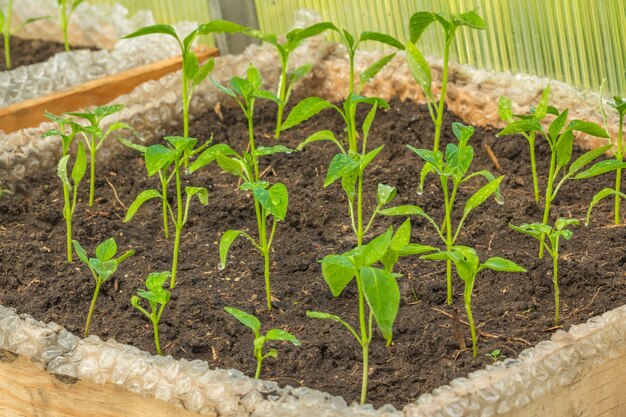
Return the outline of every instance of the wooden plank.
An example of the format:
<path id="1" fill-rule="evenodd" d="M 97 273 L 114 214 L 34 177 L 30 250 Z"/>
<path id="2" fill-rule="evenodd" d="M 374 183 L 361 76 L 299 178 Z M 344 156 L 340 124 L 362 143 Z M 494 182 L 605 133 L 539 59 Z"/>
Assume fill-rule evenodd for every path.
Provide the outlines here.
<path id="1" fill-rule="evenodd" d="M 103 385 L 82 381 L 71 383 L 65 383 L 42 369 L 42 365 L 31 362 L 28 358 L 19 357 L 12 363 L 0 361 L 0 417 L 101 417 L 194 417 L 199 415 L 173 404 L 132 393 L 118 386 L 108 384 Z"/>
<path id="2" fill-rule="evenodd" d="M 63 91 L 13 104 L 0 110 L 0 129 L 7 133 L 30 127 L 38 126 L 41 122 L 49 120 L 43 116 L 46 110 L 54 114 L 60 114 L 67 111 L 72 111 L 91 106 L 107 104 L 119 96 L 130 92 L 137 86 L 144 82 L 157 79 L 181 68 L 181 57 L 176 57 L 128 70 L 120 73 L 90 81 Z M 218 55 L 218 50 L 214 48 L 203 48 L 196 51 L 201 62 L 212 56 Z"/>
<path id="3" fill-rule="evenodd" d="M 622 352 L 620 356 L 607 362 L 600 366 L 591 368 L 576 381 L 572 385 L 558 389 L 542 397 L 532 401 L 527 405 L 518 409 L 502 415 L 501 417 L 539 417 L 548 416 L 571 417 L 621 417 L 626 416 L 626 352 Z"/>

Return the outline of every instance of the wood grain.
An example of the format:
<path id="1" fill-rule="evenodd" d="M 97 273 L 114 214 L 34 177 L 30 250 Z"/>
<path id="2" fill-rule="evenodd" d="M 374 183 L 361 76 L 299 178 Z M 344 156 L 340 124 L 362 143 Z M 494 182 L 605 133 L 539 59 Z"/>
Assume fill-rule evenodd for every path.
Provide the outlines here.
<path id="1" fill-rule="evenodd" d="M 167 417 L 194 417 L 199 415 L 172 404 L 135 394 L 117 386 L 109 384 L 103 385 L 82 381 L 71 384 L 64 383 L 49 373 L 42 369 L 42 365 L 34 363 L 21 356 L 11 363 L 0 362 L 0 416 L 5 417 Z"/>
<path id="2" fill-rule="evenodd" d="M 38 126 L 41 122 L 49 120 L 44 117 L 45 110 L 56 115 L 68 111 L 73 111 L 87 107 L 106 104 L 123 94 L 131 92 L 135 87 L 144 82 L 157 79 L 181 68 L 181 57 L 172 58 L 132 69 L 113 75 L 86 82 L 66 90 L 14 104 L 0 109 L 0 130 L 8 133 L 29 127 Z M 218 55 L 218 50 L 214 48 L 203 48 L 196 51 L 201 62 L 212 56 Z"/>

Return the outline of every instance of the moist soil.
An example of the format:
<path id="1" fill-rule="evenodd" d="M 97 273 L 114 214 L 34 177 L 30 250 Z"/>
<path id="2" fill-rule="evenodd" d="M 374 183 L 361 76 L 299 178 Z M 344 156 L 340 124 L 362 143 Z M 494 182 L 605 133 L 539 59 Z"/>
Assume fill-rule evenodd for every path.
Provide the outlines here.
<path id="1" fill-rule="evenodd" d="M 179 358 L 207 360 L 214 367 L 239 369 L 253 376 L 252 333 L 224 311 L 223 306 L 233 306 L 259 316 L 265 330 L 277 327 L 291 331 L 303 342 L 300 347 L 275 342 L 280 357 L 264 361 L 262 377 L 283 384 L 313 387 L 354 401 L 359 399 L 362 361 L 360 348 L 347 330 L 337 323 L 306 318 L 306 310 L 324 311 L 341 316 L 356 327 L 358 310 L 355 282 L 335 299 L 322 278 L 318 260 L 328 254 L 344 252 L 356 245 L 349 223 L 346 200 L 339 184 L 322 187 L 327 167 L 336 150 L 330 142 L 320 142 L 296 153 L 267 156 L 262 166 L 267 182 L 284 181 L 291 195 L 287 219 L 277 227 L 271 262 L 273 311 L 266 308 L 262 258 L 244 238 L 234 243 L 225 270 L 218 269 L 218 246 L 221 233 L 236 228 L 257 235 L 252 196 L 238 189 L 236 179 L 213 165 L 184 179 L 187 184 L 208 187 L 210 196 L 207 208 L 193 201 L 181 243 L 178 282 L 159 328 L 164 353 Z M 473 360 L 470 348 L 462 351 L 450 317 L 454 309 L 446 305 L 445 263 L 403 257 L 397 266 L 402 304 L 395 324 L 393 344 L 388 347 L 377 330 L 370 349 L 369 401 L 378 406 L 388 403 L 400 407 L 437 387 L 494 361 L 486 355 L 498 349 L 502 357 L 515 358 L 521 351 L 563 329 L 626 303 L 626 229 L 613 226 L 612 201 L 596 206 L 590 227 L 576 227 L 571 241 L 562 240 L 560 261 L 561 325 L 553 325 L 554 307 L 551 258 L 537 259 L 538 243 L 533 238 L 510 231 L 508 224 L 541 221 L 543 210 L 533 199 L 527 142 L 521 137 L 496 138 L 496 130 L 478 128 L 472 140 L 476 155 L 470 171 L 485 169 L 506 176 L 502 183 L 503 206 L 490 199 L 470 215 L 457 243 L 475 247 L 482 260 L 494 255 L 509 258 L 528 269 L 528 273 L 481 272 L 477 279 L 472 306 L 479 333 L 479 355 Z M 0 303 L 41 320 L 56 322 L 81 335 L 95 283 L 85 264 L 66 262 L 62 190 L 54 169 L 28 177 L 22 190 L 0 200 Z M 158 186 L 158 178 L 147 178 L 142 158 L 131 149 L 98 166 L 96 205 L 87 207 L 87 178 L 82 182 L 73 235 L 92 254 L 96 244 L 113 235 L 121 252 L 132 248 L 138 252 L 121 265 L 116 275 L 102 287 L 92 325 L 92 334 L 154 352 L 151 326 L 145 317 L 130 305 L 130 296 L 143 285 L 148 272 L 169 270 L 174 237 L 164 240 L 159 204 L 148 202 L 128 224 L 122 223 L 126 208 L 142 190 Z M 399 188 L 395 204 L 418 204 L 437 220 L 443 216 L 441 187 L 435 176 L 429 176 L 423 195 L 415 194 L 422 161 L 405 146 L 432 147 L 433 125 L 425 108 L 408 101 L 392 100 L 390 110 L 379 111 L 370 135 L 370 148 L 386 145 L 365 175 L 366 214 L 373 208 L 376 185 L 382 182 Z M 241 151 L 247 141 L 247 125 L 240 110 L 223 104 L 220 111 L 211 111 L 191 123 L 191 135 L 203 139 L 211 135 Z M 562 188 L 551 215 L 583 219 L 592 195 L 615 181 L 609 175 L 591 180 L 569 182 Z M 285 132 L 279 142 L 293 147 L 316 130 L 329 129 L 342 136 L 343 122 L 328 111 L 306 122 L 302 127 Z M 275 107 L 258 103 L 255 119 L 258 144 L 273 145 Z M 428 222 L 414 217 L 412 241 L 442 246 Z M 466 345 L 472 347 L 462 299 L 462 280 L 454 277 L 454 299 Z M 468 196 L 485 183 L 479 179 L 468 182 L 458 194 L 456 220 Z M 546 173 L 549 159 L 548 148 L 544 141 L 537 141 L 538 173 Z M 367 240 L 391 226 L 397 227 L 404 219 L 379 217 Z M 450 123 L 460 119 L 449 113 L 445 118 L 442 144 L 453 141 Z M 496 168 L 486 148 L 491 148 L 501 168 Z"/>
<path id="2" fill-rule="evenodd" d="M 56 54 L 64 51 L 64 44 L 59 42 L 35 39 L 24 39 L 13 36 L 10 39 L 11 61 L 11 70 L 23 66 L 44 62 Z M 4 37 L 0 35 L 0 71 L 7 71 L 4 55 L 5 51 L 4 44 Z M 75 47 L 70 45 L 71 50 L 84 49 L 84 47 Z"/>

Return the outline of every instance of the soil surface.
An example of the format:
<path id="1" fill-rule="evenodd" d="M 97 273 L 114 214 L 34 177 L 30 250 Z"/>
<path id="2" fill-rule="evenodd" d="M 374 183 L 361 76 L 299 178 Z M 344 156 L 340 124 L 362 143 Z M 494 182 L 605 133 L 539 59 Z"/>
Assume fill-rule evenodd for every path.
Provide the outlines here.
<path id="1" fill-rule="evenodd" d="M 10 39 L 11 61 L 11 70 L 23 66 L 44 62 L 56 54 L 64 51 L 64 44 L 58 42 L 35 39 L 24 39 L 13 36 Z M 4 57 L 5 50 L 4 45 L 4 37 L 0 34 L 0 71 L 4 71 L 7 69 Z M 84 49 L 84 47 L 74 47 L 70 45 L 71 50 Z"/>
<path id="2" fill-rule="evenodd" d="M 286 220 L 277 229 L 272 257 L 272 291 L 275 309 L 266 310 L 262 257 L 243 239 L 234 242 L 225 270 L 218 270 L 218 244 L 221 234 L 236 227 L 257 236 L 252 196 L 238 189 L 236 179 L 214 165 L 185 178 L 186 184 L 208 187 L 211 196 L 207 208 L 193 201 L 181 243 L 178 283 L 163 316 L 160 331 L 164 352 L 178 358 L 201 359 L 218 368 L 236 367 L 253 376 L 252 333 L 224 311 L 223 306 L 233 306 L 258 315 L 265 329 L 279 327 L 293 332 L 303 343 L 300 347 L 278 342 L 279 358 L 265 360 L 261 377 L 296 386 L 304 385 L 342 396 L 349 402 L 359 399 L 361 376 L 361 352 L 356 340 L 338 323 L 305 318 L 306 310 L 324 311 L 339 315 L 356 326 L 358 311 L 355 282 L 335 299 L 322 277 L 318 260 L 330 253 L 340 253 L 356 245 L 349 223 L 346 199 L 338 183 L 323 189 L 327 165 L 336 151 L 331 142 L 314 143 L 301 152 L 270 156 L 263 160 L 266 181 L 286 183 L 290 193 L 290 205 Z M 445 263 L 403 257 L 395 270 L 400 273 L 401 305 L 395 325 L 394 342 L 389 348 L 377 330 L 371 344 L 369 398 L 377 407 L 389 402 L 399 408 L 428 391 L 493 361 L 487 354 L 499 348 L 503 356 L 512 358 L 552 333 L 626 303 L 626 228 L 612 226 L 612 202 L 602 203 L 595 209 L 590 227 L 576 227 L 571 241 L 562 240 L 560 261 L 561 325 L 555 328 L 551 259 L 537 259 L 538 243 L 533 238 L 510 231 L 508 224 L 541 221 L 543 209 L 533 201 L 527 142 L 521 137 L 495 138 L 495 130 L 478 128 L 470 143 L 475 147 L 475 159 L 470 171 L 488 169 L 497 175 L 506 175 L 501 187 L 506 201 L 500 206 L 491 198 L 469 217 L 457 243 L 475 247 L 483 261 L 489 256 L 505 256 L 528 269 L 528 274 L 484 271 L 478 276 L 473 297 L 473 314 L 479 330 L 479 358 L 472 360 L 471 349 L 461 351 L 450 318 L 452 308 L 445 304 Z M 44 321 L 54 321 L 81 335 L 95 283 L 85 264 L 66 262 L 62 190 L 54 170 L 28 177 L 26 190 L 0 199 L 0 303 Z M 147 178 L 143 159 L 132 149 L 98 168 L 96 205 L 87 207 L 87 179 L 82 183 L 73 234 L 91 254 L 96 244 L 113 235 L 121 252 L 132 248 L 138 252 L 122 264 L 117 274 L 102 287 L 91 333 L 154 352 L 152 330 L 146 318 L 130 305 L 130 296 L 143 285 L 148 272 L 169 270 L 173 243 L 163 237 L 160 207 L 148 202 L 128 224 L 122 222 L 127 207 L 141 190 L 158 186 L 158 178 Z M 405 145 L 431 149 L 433 126 L 426 109 L 411 102 L 393 101 L 389 111 L 379 111 L 369 138 L 369 148 L 386 145 L 366 174 L 365 205 L 368 214 L 373 207 L 375 187 L 380 181 L 399 188 L 395 204 L 418 204 L 437 220 L 443 216 L 440 182 L 431 175 L 421 197 L 415 192 L 422 163 Z M 221 116 L 212 111 L 191 124 L 192 135 L 205 140 L 211 134 L 241 151 L 247 141 L 247 124 L 239 109 L 222 105 Z M 591 180 L 567 182 L 556 201 L 551 215 L 584 219 L 589 201 L 597 191 L 612 184 L 613 174 Z M 293 147 L 316 130 L 329 129 L 342 137 L 343 123 L 329 111 L 282 135 L 281 143 Z M 255 118 L 258 144 L 272 145 L 275 107 L 258 103 Z M 441 246 L 429 223 L 414 217 L 412 241 Z M 462 298 L 462 281 L 454 277 L 455 303 L 466 343 L 471 346 Z M 544 186 L 549 158 L 546 142 L 538 140 L 537 151 L 540 186 Z M 469 182 L 458 194 L 456 220 L 468 196 L 485 182 L 477 179 Z M 404 220 L 379 217 L 367 240 Z M 442 144 L 453 141 L 450 124 L 459 118 L 447 113 Z M 501 168 L 496 169 L 485 148 L 491 148 Z"/>

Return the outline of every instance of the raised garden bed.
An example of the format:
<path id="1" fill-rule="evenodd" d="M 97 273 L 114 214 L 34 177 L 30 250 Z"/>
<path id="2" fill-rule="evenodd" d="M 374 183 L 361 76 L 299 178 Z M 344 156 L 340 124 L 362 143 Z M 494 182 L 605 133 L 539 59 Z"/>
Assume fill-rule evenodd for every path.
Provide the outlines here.
<path id="1" fill-rule="evenodd" d="M 291 193 L 291 204 L 286 222 L 280 224 L 276 237 L 273 289 L 276 309 L 270 314 L 263 309 L 262 271 L 259 259 L 244 243 L 234 246 L 228 268 L 218 271 L 217 244 L 220 232 L 235 227 L 253 228 L 250 201 L 215 169 L 188 178 L 191 184 L 208 186 L 210 193 L 209 208 L 192 208 L 182 247 L 179 284 L 167 313 L 162 331 L 164 350 L 177 356 L 204 359 L 221 367 L 235 366 L 252 374 L 251 337 L 220 308 L 230 304 L 257 314 L 267 326 L 288 328 L 304 342 L 301 348 L 281 348 L 280 360 L 267 362 L 263 376 L 285 384 L 314 386 L 345 397 L 349 402 L 358 396 L 360 356 L 355 344 L 338 325 L 304 319 L 305 309 L 327 310 L 354 320 L 351 289 L 340 299 L 333 299 L 323 281 L 316 260 L 331 252 L 351 247 L 345 205 L 335 187 L 321 189 L 330 150 L 324 146 L 302 152 L 269 158 L 268 179 L 285 181 Z M 510 233 L 507 223 L 534 220 L 542 214 L 532 200 L 524 140 L 509 138 L 494 139 L 495 130 L 478 131 L 472 142 L 477 154 L 474 169 L 486 168 L 507 175 L 504 185 L 505 206 L 489 203 L 473 214 L 460 240 L 475 245 L 481 254 L 506 256 L 531 270 L 527 275 L 485 273 L 478 278 L 474 303 L 475 315 L 481 334 L 479 360 L 471 361 L 469 352 L 459 352 L 444 303 L 445 289 L 441 265 L 410 259 L 400 265 L 402 304 L 392 347 L 385 348 L 382 338 L 375 337 L 371 355 L 370 398 L 377 406 L 389 401 L 399 407 L 441 384 L 493 360 L 482 356 L 498 348 L 510 359 L 497 367 L 501 372 L 529 361 L 530 353 L 520 361 L 510 360 L 531 344 L 559 331 L 550 325 L 553 310 L 549 263 L 535 261 L 536 244 L 530 239 Z M 77 333 L 81 328 L 93 283 L 79 265 L 67 266 L 63 260 L 64 235 L 57 180 L 52 169 L 48 176 L 29 177 L 28 187 L 18 185 L 13 205 L 5 197 L 0 206 L 5 215 L 20 219 L 10 225 L 5 221 L 3 256 L 21 260 L 5 266 L 2 283 L 8 289 L 0 298 L 0 304 L 23 307 L 25 299 L 37 306 L 31 312 L 41 319 L 58 321 Z M 161 239 L 158 207 L 154 206 L 126 225 L 120 224 L 126 207 L 138 192 L 152 183 L 145 179 L 143 161 L 129 152 L 119 155 L 116 164 L 101 165 L 100 199 L 92 210 L 79 214 L 75 224 L 76 238 L 82 242 L 98 242 L 113 234 L 121 249 L 138 249 L 140 253 L 123 264 L 117 281 L 100 296 L 94 327 L 95 334 L 153 349 L 147 322 L 129 305 L 129 296 L 141 285 L 148 271 L 169 269 L 170 243 Z M 624 227 L 607 227 L 610 208 L 599 206 L 590 228 L 576 227 L 573 239 L 562 246 L 561 283 L 564 326 L 584 320 L 624 303 Z M 385 143 L 379 164 L 367 177 L 366 187 L 372 188 L 379 180 L 397 186 L 402 202 L 419 204 L 432 213 L 441 207 L 432 182 L 420 198 L 414 192 L 421 162 L 406 152 L 406 144 L 418 145 L 421 137 L 428 138 L 429 116 L 414 104 L 392 100 L 392 111 L 380 112 L 371 135 L 372 145 Z M 238 150 L 247 132 L 243 117 L 225 101 L 219 111 L 207 111 L 191 129 L 191 135 L 204 139 L 212 133 Z M 566 184 L 554 209 L 564 216 L 583 217 L 590 194 L 610 184 L 610 179 Z M 261 106 L 255 120 L 260 143 L 272 144 L 273 106 Z M 310 121 L 302 130 L 284 133 L 283 142 L 292 146 L 317 129 Z M 435 243 L 419 221 L 414 221 L 414 239 L 426 243 Z M 318 121 L 321 127 L 342 134 L 339 122 L 333 117 Z M 567 345 L 574 336 L 559 334 L 554 341 Z M 570 380 L 558 383 L 575 383 L 581 368 L 575 367 Z M 497 170 L 484 145 L 489 146 L 500 166 Z M 538 155 L 540 173 L 545 167 L 545 157 Z M 410 415 L 420 406 L 409 405 L 404 411 Z M 21 266 L 37 274 L 7 269 Z M 452 390 L 438 390 L 438 394 L 460 389 L 458 382 Z M 601 245 L 609 247 L 601 255 L 597 249 Z M 48 284 L 60 287 L 60 291 L 50 291 Z M 428 404 L 431 398 L 423 397 L 419 404 Z M 26 236 L 26 242 L 16 243 L 19 236 Z M 444 143 L 452 138 L 447 128 Z M 373 232 L 383 231 L 384 221 Z M 434 357 L 443 361 L 432 367 Z M 446 127 L 455 116 L 447 115 Z M 30 226 L 33 231 L 15 233 Z M 541 397 L 531 393 L 524 398 Z M 319 85 L 321 77 L 311 82 Z"/>
<path id="2" fill-rule="evenodd" d="M 56 54 L 64 51 L 64 47 L 63 43 L 52 41 L 48 41 L 32 39 L 23 39 L 16 37 L 11 37 L 12 65 L 12 69 L 47 61 L 50 58 Z M 0 56 L 4 57 L 4 38 L 0 34 Z M 6 65 L 4 60 L 0 60 L 0 71 L 7 70 Z M 81 49 L 80 47 L 72 49 Z"/>

